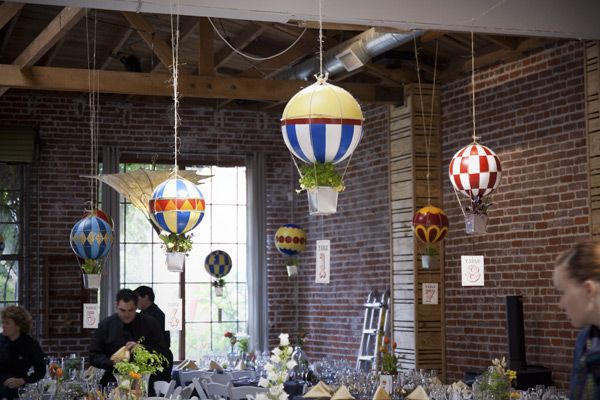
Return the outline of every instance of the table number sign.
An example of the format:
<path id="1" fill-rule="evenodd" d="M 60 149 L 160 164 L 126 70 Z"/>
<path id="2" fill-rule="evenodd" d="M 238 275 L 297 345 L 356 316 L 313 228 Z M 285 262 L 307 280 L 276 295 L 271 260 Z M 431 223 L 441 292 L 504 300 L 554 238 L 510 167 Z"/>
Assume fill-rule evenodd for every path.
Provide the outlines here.
<path id="1" fill-rule="evenodd" d="M 330 281 L 330 240 L 316 240 L 316 276 L 315 283 L 324 283 L 328 284 Z"/>
<path id="2" fill-rule="evenodd" d="M 98 327 L 99 319 L 99 309 L 97 303 L 83 303 L 83 329 L 95 329 Z"/>
<path id="3" fill-rule="evenodd" d="M 165 321 L 165 330 L 174 331 L 182 331 L 182 300 L 180 299 L 168 301 L 166 310 Z"/>
<path id="4" fill-rule="evenodd" d="M 461 256 L 462 285 L 463 286 L 484 286 L 484 256 Z"/>
<path id="5" fill-rule="evenodd" d="M 438 305 L 438 283 L 422 283 L 422 304 L 428 305 Z"/>

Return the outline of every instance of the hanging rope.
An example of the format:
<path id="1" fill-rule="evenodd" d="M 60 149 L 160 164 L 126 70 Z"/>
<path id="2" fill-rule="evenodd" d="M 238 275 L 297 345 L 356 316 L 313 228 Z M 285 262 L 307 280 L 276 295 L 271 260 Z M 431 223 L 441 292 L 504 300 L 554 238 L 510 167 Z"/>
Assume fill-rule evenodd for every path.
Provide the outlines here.
<path id="1" fill-rule="evenodd" d="M 95 176 L 98 172 L 98 138 L 97 138 L 99 91 L 99 74 L 96 67 L 97 19 L 97 14 L 94 9 L 94 18 L 92 52 L 90 56 L 90 34 L 86 8 L 85 14 L 86 26 L 86 49 L 88 73 L 88 95 L 89 115 L 90 137 L 90 175 Z M 97 208 L 97 202 L 96 181 L 91 179 L 90 190 L 90 211 Z"/>
<path id="2" fill-rule="evenodd" d="M 180 119 L 178 111 L 179 102 L 178 83 L 178 74 L 179 56 L 178 52 L 179 48 L 179 4 L 177 0 L 172 4 L 171 11 L 171 16 L 170 20 L 171 24 L 172 61 L 173 61 L 171 68 L 172 70 L 173 92 L 174 132 L 174 171 L 177 175 L 178 167 L 178 155 L 179 151 L 178 130 Z M 175 27 L 173 21 L 173 15 L 174 11 L 176 15 Z"/>
<path id="3" fill-rule="evenodd" d="M 426 160 L 426 171 L 427 193 L 427 204 L 431 204 L 430 185 L 430 151 L 432 127 L 433 121 L 435 98 L 435 87 L 437 67 L 438 46 L 438 42 L 436 39 L 436 46 L 434 64 L 433 80 L 431 100 L 430 114 L 429 129 L 427 129 L 427 125 L 425 122 L 425 118 L 421 79 L 420 78 L 420 70 L 418 52 L 416 36 L 413 37 L 418 83 L 419 95 L 421 107 L 421 112 L 425 134 Z"/>
<path id="4" fill-rule="evenodd" d="M 319 70 L 319 76 L 323 78 L 323 41 L 322 20 L 322 0 L 319 0 L 319 35 L 318 39 L 319 45 L 319 63 L 320 67 Z"/>
<path id="5" fill-rule="evenodd" d="M 476 114 L 475 107 L 475 78 L 474 55 L 474 34 L 471 30 L 471 54 L 472 74 L 471 78 L 472 90 L 472 122 L 473 136 L 472 134 L 473 143 L 476 144 L 478 139 L 479 139 L 476 135 L 476 117 L 475 112 Z"/>

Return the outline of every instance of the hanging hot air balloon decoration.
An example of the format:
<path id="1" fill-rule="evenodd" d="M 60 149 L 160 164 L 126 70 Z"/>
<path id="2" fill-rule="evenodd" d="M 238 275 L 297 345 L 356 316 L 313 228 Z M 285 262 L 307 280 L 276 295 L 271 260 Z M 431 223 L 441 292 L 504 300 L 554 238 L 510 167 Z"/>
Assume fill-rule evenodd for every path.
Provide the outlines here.
<path id="1" fill-rule="evenodd" d="M 459 150 L 452 158 L 449 167 L 449 173 L 450 181 L 454 189 L 465 219 L 466 234 L 485 234 L 487 229 L 487 212 L 492 203 L 489 196 L 500 184 L 502 173 L 500 159 L 491 149 L 478 143 L 479 139 L 476 135 L 475 104 L 475 78 L 474 55 L 474 35 L 471 31 L 471 56 L 472 115 L 472 143 Z M 457 192 L 459 192 L 468 197 L 469 204 L 464 207 Z"/>
<path id="2" fill-rule="evenodd" d="M 275 234 L 274 240 L 276 249 L 286 257 L 286 266 L 289 277 L 297 276 L 298 272 L 299 261 L 297 257 L 300 252 L 304 251 L 306 244 L 306 235 L 304 230 L 300 226 L 293 224 L 287 224 L 278 228 Z"/>
<path id="3" fill-rule="evenodd" d="M 100 279 L 105 258 L 108 254 L 112 246 L 114 238 L 113 231 L 108 222 L 92 213 L 76 222 L 71 231 L 70 236 L 70 241 L 71 247 L 77 256 L 84 260 L 81 265 L 85 287 L 91 289 L 100 287 Z"/>
<path id="4" fill-rule="evenodd" d="M 425 245 L 424 251 L 421 260 L 424 269 L 434 265 L 435 259 L 439 254 L 438 245 L 445 237 L 448 232 L 449 227 L 448 218 L 443 210 L 432 205 L 428 205 L 418 210 L 414 215 L 412 223 L 414 233 L 417 239 Z"/>
<path id="5" fill-rule="evenodd" d="M 191 249 L 191 235 L 185 234 L 193 229 L 202 221 L 205 210 L 205 200 L 198 187 L 188 180 L 175 176 L 161 183 L 154 191 L 149 201 L 149 214 L 154 224 L 164 232 L 159 237 L 163 241 L 167 256 L 166 266 L 169 270 L 175 272 L 183 271 L 185 256 Z"/>
<path id="6" fill-rule="evenodd" d="M 215 295 L 219 297 L 223 295 L 223 289 L 225 284 L 224 277 L 232 270 L 232 259 L 225 251 L 219 250 L 215 250 L 208 255 L 205 260 L 205 270 L 215 279 L 212 283 L 212 285 L 215 289 Z"/>

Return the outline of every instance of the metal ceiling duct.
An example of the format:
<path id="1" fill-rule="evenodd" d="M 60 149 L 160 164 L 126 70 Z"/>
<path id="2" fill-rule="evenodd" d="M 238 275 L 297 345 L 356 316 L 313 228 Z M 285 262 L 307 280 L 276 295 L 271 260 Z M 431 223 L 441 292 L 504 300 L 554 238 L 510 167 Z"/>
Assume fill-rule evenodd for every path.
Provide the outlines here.
<path id="1" fill-rule="evenodd" d="M 374 27 L 335 47 L 323 53 L 323 74 L 327 73 L 331 76 L 344 71 L 351 71 L 367 63 L 370 59 L 411 40 L 422 35 L 424 31 L 420 30 L 404 33 L 378 33 Z M 311 57 L 311 58 L 299 64 L 278 76 L 279 79 L 300 80 L 307 80 L 314 74 L 319 71 L 319 61 L 318 57 Z"/>

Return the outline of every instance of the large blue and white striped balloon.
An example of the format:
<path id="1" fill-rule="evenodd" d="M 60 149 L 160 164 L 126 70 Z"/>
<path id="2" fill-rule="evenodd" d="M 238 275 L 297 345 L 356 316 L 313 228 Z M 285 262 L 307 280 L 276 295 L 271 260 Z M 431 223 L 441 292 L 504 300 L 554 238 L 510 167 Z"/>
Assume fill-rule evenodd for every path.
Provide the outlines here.
<path id="1" fill-rule="evenodd" d="M 70 243 L 73 250 L 79 257 L 86 259 L 96 259 L 105 257 L 109 252 L 112 246 L 113 240 L 113 232 L 109 224 L 102 219 L 94 215 L 90 215 L 79 220 L 72 228 L 70 236 Z"/>
<path id="2" fill-rule="evenodd" d="M 363 131 L 362 127 L 364 119 L 359 105 L 349 92 L 339 87 L 320 81 L 302 90 L 292 97 L 284 110 L 281 121 L 283 138 L 288 149 L 298 158 L 307 163 L 338 163 L 349 157 L 354 151 L 362 137 Z"/>
<path id="3" fill-rule="evenodd" d="M 205 268 L 208 273 L 215 278 L 219 279 L 227 275 L 231 271 L 232 267 L 232 260 L 230 256 L 224 251 L 220 250 L 215 250 L 208 255 L 205 260 Z"/>

